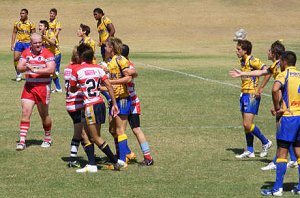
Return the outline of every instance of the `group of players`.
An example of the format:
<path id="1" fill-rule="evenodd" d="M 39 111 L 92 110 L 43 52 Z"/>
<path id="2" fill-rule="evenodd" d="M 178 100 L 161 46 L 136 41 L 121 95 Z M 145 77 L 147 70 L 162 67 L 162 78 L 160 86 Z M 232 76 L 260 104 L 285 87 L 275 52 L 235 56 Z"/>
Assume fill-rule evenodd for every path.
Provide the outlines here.
<path id="1" fill-rule="evenodd" d="M 134 78 L 138 76 L 134 65 L 129 59 L 129 47 L 118 38 L 114 37 L 115 29 L 111 21 L 100 8 L 95 8 L 93 13 L 97 23 L 97 28 L 99 35 L 99 45 L 103 61 L 96 65 L 95 51 L 97 43 L 89 36 L 90 26 L 80 24 L 77 34 L 81 39 L 78 45 L 74 47 L 70 64 L 64 69 L 64 74 L 66 93 L 66 108 L 74 124 L 74 132 L 71 143 L 69 167 L 80 167 L 77 158 L 78 148 L 81 142 L 88 159 L 88 164 L 75 172 L 98 172 L 94 152 L 94 143 L 105 153 L 111 163 L 107 168 L 117 170 L 128 166 L 128 161 L 136 159 L 136 154 L 129 149 L 125 130 L 128 121 L 138 141 L 145 159 L 140 164 L 148 166 L 153 165 L 154 161 L 150 153 L 149 143 L 140 127 L 140 101 L 136 94 Z M 21 81 L 21 73 L 25 73 L 26 82 L 21 96 L 22 114 L 20 125 L 20 140 L 17 144 L 16 150 L 21 151 L 26 148 L 26 138 L 30 124 L 30 119 L 34 106 L 36 105 L 42 121 L 45 136 L 41 146 L 48 149 L 53 143 L 51 135 L 52 122 L 48 111 L 51 91 L 50 86 L 53 78 L 56 88 L 54 92 L 62 92 L 58 79 L 61 56 L 59 49 L 58 35 L 62 28 L 57 18 L 57 11 L 54 7 L 50 12 L 50 21 L 41 20 L 39 24 L 39 34 L 35 32 L 35 24 L 28 19 L 28 9 L 22 9 L 20 13 L 20 20 L 14 24 L 11 47 L 14 52 L 14 60 L 17 74 L 16 81 Z M 103 139 L 100 132 L 101 126 L 106 120 L 106 111 L 105 102 L 101 95 L 106 97 L 109 107 L 109 131 L 114 138 L 116 153 L 112 152 L 109 146 Z"/>
<path id="2" fill-rule="evenodd" d="M 262 190 L 261 194 L 265 196 L 283 196 L 283 180 L 287 168 L 298 167 L 299 177 L 299 184 L 292 189 L 292 194 L 300 194 L 300 166 L 297 165 L 300 163 L 300 71 L 295 68 L 297 58 L 295 53 L 291 51 L 286 51 L 284 46 L 281 41 L 275 41 L 271 46 L 268 52 L 268 59 L 274 63 L 269 67 L 264 64 L 257 58 L 252 55 L 252 43 L 246 39 L 246 31 L 242 29 L 235 33 L 234 41 L 237 41 L 236 50 L 236 54 L 240 60 L 241 70 L 237 69 L 230 71 L 231 77 L 241 77 L 242 85 L 240 100 L 240 110 L 242 114 L 244 128 L 246 137 L 247 149 L 241 154 L 236 156 L 236 158 L 251 158 L 255 157 L 253 146 L 253 142 L 254 136 L 260 139 L 262 143 L 262 151 L 259 157 L 266 157 L 269 150 L 272 145 L 271 141 L 265 137 L 258 127 L 253 123 L 254 117 L 258 112 L 262 91 L 272 75 L 275 80 L 272 89 L 272 94 L 273 106 L 271 109 L 272 116 L 276 116 L 276 129 L 277 152 L 274 160 L 261 170 L 267 170 L 276 169 L 276 178 L 274 186 L 270 189 Z M 262 83 L 258 86 L 258 76 L 265 76 Z M 291 160 L 289 163 L 287 157 L 289 151 Z"/>

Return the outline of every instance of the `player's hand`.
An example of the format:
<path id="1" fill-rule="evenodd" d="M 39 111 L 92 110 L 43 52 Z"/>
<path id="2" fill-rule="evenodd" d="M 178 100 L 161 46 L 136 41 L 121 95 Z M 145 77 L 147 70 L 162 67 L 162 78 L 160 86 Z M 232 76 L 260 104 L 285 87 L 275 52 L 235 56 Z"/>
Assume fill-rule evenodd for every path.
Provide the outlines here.
<path id="1" fill-rule="evenodd" d="M 111 115 L 114 117 L 115 117 L 119 114 L 119 110 L 117 105 L 112 105 L 111 111 Z"/>
<path id="2" fill-rule="evenodd" d="M 15 46 L 13 45 L 11 45 L 11 51 L 14 51 Z"/>
<path id="3" fill-rule="evenodd" d="M 285 111 L 281 108 L 278 110 L 276 110 L 276 116 L 282 116 L 284 112 Z"/>
<path id="4" fill-rule="evenodd" d="M 261 95 L 263 91 L 263 88 L 261 87 L 259 87 L 257 91 L 257 94 Z"/>
<path id="5" fill-rule="evenodd" d="M 274 116 L 276 115 L 276 112 L 274 107 L 273 106 L 270 110 L 270 111 L 273 117 Z"/>
<path id="6" fill-rule="evenodd" d="M 241 77 L 242 73 L 243 72 L 235 68 L 233 70 L 229 71 L 229 75 L 234 78 L 239 77 Z"/>
<path id="7" fill-rule="evenodd" d="M 261 93 L 259 93 L 258 91 L 254 93 L 254 97 L 258 99 L 259 98 L 261 97 Z"/>

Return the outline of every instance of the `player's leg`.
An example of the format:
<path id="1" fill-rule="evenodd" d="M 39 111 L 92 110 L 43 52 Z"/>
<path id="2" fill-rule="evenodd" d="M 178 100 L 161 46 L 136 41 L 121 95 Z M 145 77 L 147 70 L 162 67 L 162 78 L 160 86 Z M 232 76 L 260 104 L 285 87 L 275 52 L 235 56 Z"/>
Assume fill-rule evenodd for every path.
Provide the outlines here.
<path id="1" fill-rule="evenodd" d="M 283 184 L 284 176 L 286 172 L 287 167 L 287 163 L 288 147 L 290 146 L 291 142 L 280 140 L 277 139 L 277 146 L 278 146 L 277 150 L 276 171 L 276 176 L 275 183 L 272 189 L 265 190 L 261 191 L 262 195 L 267 196 L 272 196 L 270 195 L 277 196 L 282 196 L 283 188 Z"/>
<path id="2" fill-rule="evenodd" d="M 71 167 L 80 167 L 80 165 L 77 161 L 77 157 L 78 149 L 80 143 L 82 139 L 81 135 L 82 133 L 83 128 L 83 124 L 81 121 L 81 110 L 78 110 L 74 112 L 68 112 L 70 116 L 72 119 L 74 128 L 73 135 L 71 142 L 70 151 L 70 159 L 68 163 L 68 166 Z"/>
<path id="3" fill-rule="evenodd" d="M 126 115 L 119 115 L 114 118 L 116 123 L 116 134 L 118 138 L 118 146 L 119 152 L 120 154 L 119 159 L 123 161 L 126 161 L 126 155 L 131 153 L 131 151 L 128 146 L 128 138 L 126 134 L 125 134 L 127 122 L 128 120 L 128 116 Z"/>
<path id="4" fill-rule="evenodd" d="M 21 101 L 22 111 L 22 117 L 20 123 L 20 133 L 19 131 L 20 140 L 18 144 L 17 145 L 16 150 L 24 150 L 26 146 L 25 141 L 26 141 L 26 137 L 30 126 L 30 119 L 35 103 L 33 100 L 23 98 Z M 23 94 L 22 95 L 23 97 Z"/>
<path id="5" fill-rule="evenodd" d="M 42 121 L 42 123 L 44 131 L 44 139 L 42 145 L 41 143 L 41 147 L 45 148 L 49 148 L 50 147 L 52 143 L 51 130 L 52 126 L 52 122 L 51 118 L 49 114 L 49 104 L 45 104 L 41 102 L 37 104 L 37 108 Z"/>
<path id="6" fill-rule="evenodd" d="M 57 54 L 59 55 L 55 55 L 56 71 L 53 75 L 52 78 L 56 88 L 53 92 L 57 92 L 61 93 L 62 91 L 61 85 L 60 84 L 58 75 L 59 75 L 61 60 L 61 54 Z"/>
<path id="7" fill-rule="evenodd" d="M 295 154 L 293 145 L 292 144 L 289 148 L 290 160 L 287 165 L 287 168 L 297 168 L 298 166 L 297 162 L 297 158 Z"/>
<path id="8" fill-rule="evenodd" d="M 113 118 L 110 114 L 109 117 L 109 131 L 112 136 L 113 136 L 114 140 L 115 147 L 116 153 L 117 158 L 119 158 L 120 154 L 119 152 L 118 141 L 118 137 L 116 133 L 116 123 L 114 118 L 113 120 Z"/>
<path id="9" fill-rule="evenodd" d="M 267 139 L 261 132 L 259 128 L 253 123 L 254 117 L 258 113 L 260 102 L 260 98 L 255 97 L 254 94 L 242 94 L 240 101 L 240 110 L 242 113 L 243 120 L 243 124 L 246 135 L 246 139 L 250 141 L 251 143 L 251 138 L 249 134 L 247 133 L 250 133 L 260 139 L 262 143 L 262 151 L 260 154 L 261 158 L 267 156 L 268 151 L 271 146 L 272 146 L 272 142 Z M 252 152 L 247 152 L 250 153 Z"/>
<path id="10" fill-rule="evenodd" d="M 19 81 L 21 81 L 22 74 L 17 71 L 17 65 L 22 52 L 23 51 L 15 51 L 18 50 L 17 45 L 16 45 L 13 58 L 15 70 L 16 72 L 16 79 L 17 83 Z"/>
<path id="11" fill-rule="evenodd" d="M 128 117 L 128 121 L 130 125 L 132 130 L 138 141 L 141 149 L 143 153 L 144 157 L 144 159 L 143 164 L 148 165 L 153 165 L 153 159 L 150 153 L 150 150 L 149 143 L 148 143 L 144 134 L 140 127 L 140 123 L 139 114 L 130 114 Z"/>
<path id="12" fill-rule="evenodd" d="M 100 135 L 101 126 L 105 121 L 105 116 L 106 112 L 105 109 L 105 105 L 106 104 L 102 103 L 100 104 L 96 104 L 88 106 L 85 109 L 85 116 L 89 135 L 94 143 L 98 146 L 101 151 L 104 152 L 111 162 L 118 168 L 119 162 L 117 158 L 112 152 L 108 144 L 104 141 Z M 120 166 L 124 164 L 120 162 Z"/>

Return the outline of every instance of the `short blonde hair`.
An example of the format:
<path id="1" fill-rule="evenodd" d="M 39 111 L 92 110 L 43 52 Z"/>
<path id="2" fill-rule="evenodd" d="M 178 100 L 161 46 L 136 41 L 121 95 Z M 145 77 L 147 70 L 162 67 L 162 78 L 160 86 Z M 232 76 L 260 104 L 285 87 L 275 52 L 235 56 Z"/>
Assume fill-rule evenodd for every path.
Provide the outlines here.
<path id="1" fill-rule="evenodd" d="M 116 55 L 121 55 L 123 46 L 123 44 L 121 40 L 121 39 L 114 37 L 110 37 L 107 42 L 108 42 L 109 45 L 113 47 L 113 50 Z"/>

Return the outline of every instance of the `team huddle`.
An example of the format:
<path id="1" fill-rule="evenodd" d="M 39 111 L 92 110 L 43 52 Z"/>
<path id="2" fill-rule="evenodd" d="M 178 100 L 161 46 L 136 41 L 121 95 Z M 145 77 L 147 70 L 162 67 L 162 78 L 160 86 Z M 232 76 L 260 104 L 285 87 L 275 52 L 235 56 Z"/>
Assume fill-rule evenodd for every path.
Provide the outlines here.
<path id="1" fill-rule="evenodd" d="M 140 101 L 136 94 L 134 80 L 138 75 L 134 65 L 129 59 L 129 47 L 118 38 L 114 37 L 115 29 L 110 19 L 106 17 L 102 9 L 96 7 L 93 12 L 99 35 L 99 46 L 101 50 L 102 61 L 98 65 L 95 54 L 96 42 L 89 35 L 90 27 L 81 23 L 77 35 L 81 38 L 78 45 L 74 47 L 70 63 L 64 70 L 64 75 L 66 95 L 66 109 L 73 122 L 74 131 L 71 143 L 69 167 L 77 167 L 76 173 L 89 172 L 98 172 L 94 151 L 94 145 L 104 152 L 109 160 L 108 169 L 119 170 L 128 166 L 128 161 L 136 159 L 136 154 L 130 150 L 127 139 L 126 126 L 128 122 L 137 139 L 145 159 L 140 164 L 148 166 L 153 165 L 154 161 L 150 153 L 150 148 L 145 136 L 140 127 Z M 63 92 L 59 82 L 61 54 L 59 48 L 59 32 L 63 29 L 57 19 L 57 11 L 54 7 L 50 12 L 49 21 L 41 20 L 39 24 L 39 33 L 36 33 L 35 24 L 28 19 L 28 9 L 22 9 L 20 13 L 20 20 L 14 24 L 11 47 L 14 52 L 14 63 L 16 70 L 16 81 L 22 81 L 22 73 L 25 73 L 26 80 L 21 97 L 22 113 L 20 124 L 20 139 L 16 146 L 16 150 L 21 151 L 26 149 L 26 138 L 30 125 L 30 117 L 36 104 L 43 125 L 44 137 L 41 147 L 50 148 L 53 143 L 51 135 L 52 121 L 49 115 L 49 105 L 51 92 Z M 103 95 L 108 103 L 109 130 L 114 140 L 116 153 L 113 153 L 110 147 L 101 136 L 101 125 L 105 123 L 106 117 L 106 107 Z M 81 143 L 87 156 L 88 162 L 86 166 L 82 168 L 77 158 L 78 148 Z M 51 90 L 51 81 L 55 83 L 55 89 Z"/>
<path id="2" fill-rule="evenodd" d="M 287 168 L 294 168 L 298 167 L 299 177 L 299 183 L 291 192 L 294 194 L 300 194 L 300 164 L 300 71 L 295 68 L 297 58 L 295 53 L 291 51 L 286 51 L 284 46 L 281 41 L 275 41 L 271 46 L 268 52 L 268 59 L 274 63 L 269 67 L 267 66 L 258 59 L 251 55 L 252 49 L 252 43 L 246 39 L 246 31 L 242 29 L 235 33 L 234 41 L 237 41 L 236 50 L 236 54 L 240 60 L 241 70 L 235 69 L 229 72 L 232 77 L 241 77 L 242 85 L 240 100 L 240 110 L 242 115 L 247 147 L 245 151 L 241 154 L 236 156 L 236 158 L 255 158 L 253 143 L 254 136 L 260 139 L 263 147 L 259 157 L 266 157 L 272 145 L 271 141 L 267 139 L 257 126 L 253 123 L 255 115 L 257 115 L 259 107 L 262 92 L 272 75 L 275 80 L 272 89 L 272 96 L 273 106 L 271 110 L 272 115 L 276 117 L 276 129 L 277 152 L 272 162 L 260 169 L 265 170 L 269 170 L 276 169 L 276 179 L 273 188 L 260 191 L 263 196 L 283 196 L 283 181 Z M 262 83 L 258 86 L 258 76 L 264 76 Z M 290 160 L 288 163 L 287 156 L 290 152 Z"/>

